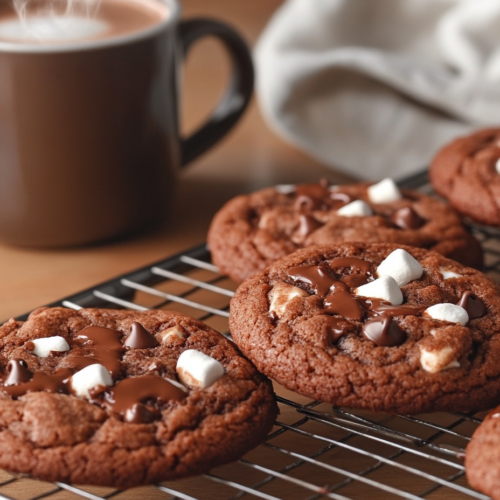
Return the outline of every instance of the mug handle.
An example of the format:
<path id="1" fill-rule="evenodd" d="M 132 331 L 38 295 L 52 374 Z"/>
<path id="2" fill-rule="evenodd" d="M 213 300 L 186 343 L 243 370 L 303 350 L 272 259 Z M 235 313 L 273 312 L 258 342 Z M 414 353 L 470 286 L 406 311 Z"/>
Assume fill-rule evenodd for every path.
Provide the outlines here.
<path id="1" fill-rule="evenodd" d="M 181 47 L 185 58 L 193 43 L 204 36 L 214 36 L 221 40 L 231 56 L 232 68 L 232 76 L 227 90 L 208 121 L 203 125 L 188 138 L 181 138 L 181 166 L 184 166 L 206 151 L 229 132 L 243 114 L 251 98 L 254 84 L 254 68 L 251 54 L 247 45 L 238 33 L 228 26 L 218 21 L 202 18 L 196 18 L 181 22 L 179 29 Z"/>

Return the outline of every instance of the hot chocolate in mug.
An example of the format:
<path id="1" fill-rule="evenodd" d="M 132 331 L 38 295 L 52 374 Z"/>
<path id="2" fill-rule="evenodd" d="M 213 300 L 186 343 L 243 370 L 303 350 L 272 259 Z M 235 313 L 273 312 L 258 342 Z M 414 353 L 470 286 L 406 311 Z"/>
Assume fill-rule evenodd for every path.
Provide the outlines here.
<path id="1" fill-rule="evenodd" d="M 236 32 L 224 24 L 208 19 L 179 20 L 180 8 L 177 0 L 102 0 L 85 14 L 71 11 L 62 22 L 51 10 L 19 19 L 8 0 L 0 0 L 0 240 L 14 244 L 45 247 L 88 244 L 118 236 L 149 226 L 164 218 L 168 201 L 172 194 L 177 170 L 207 150 L 230 130 L 246 108 L 252 92 L 254 75 L 251 56 L 245 43 Z M 193 42 L 207 35 L 218 37 L 231 54 L 232 77 L 227 91 L 209 121 L 189 138 L 181 138 L 179 130 L 179 74 L 183 58 Z M 87 5 L 98 0 L 84 0 Z"/>

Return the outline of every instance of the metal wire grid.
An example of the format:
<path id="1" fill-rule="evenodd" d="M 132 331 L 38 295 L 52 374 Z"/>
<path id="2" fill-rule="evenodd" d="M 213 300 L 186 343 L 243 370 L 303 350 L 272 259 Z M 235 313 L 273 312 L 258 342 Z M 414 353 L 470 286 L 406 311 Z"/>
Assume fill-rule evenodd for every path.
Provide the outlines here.
<path id="1" fill-rule="evenodd" d="M 0 498 L 9 499 L 114 498 L 122 500 L 131 498 L 188 500 L 257 498 L 270 500 L 358 499 L 426 498 L 431 499 L 484 499 L 488 497 L 470 489 L 464 477 L 463 451 L 473 431 L 481 421 L 481 415 L 440 413 L 409 417 L 346 410 L 303 398 L 275 385 L 281 413 L 267 440 L 236 463 L 220 467 L 203 476 L 125 491 L 107 488 L 79 487 L 58 483 L 47 483 L 0 472 Z M 97 286 L 51 305 L 73 308 L 90 307 L 128 308 L 141 311 L 156 308 L 177 310 L 201 319 L 220 331 L 227 332 L 229 301 L 235 288 L 234 283 L 219 274 L 217 268 L 211 264 L 208 249 L 204 245 Z M 473 225 L 472 230 L 485 248 L 487 271 L 493 278 L 500 279 L 500 232 Z M 401 185 L 430 192 L 425 174 L 406 179 Z"/>

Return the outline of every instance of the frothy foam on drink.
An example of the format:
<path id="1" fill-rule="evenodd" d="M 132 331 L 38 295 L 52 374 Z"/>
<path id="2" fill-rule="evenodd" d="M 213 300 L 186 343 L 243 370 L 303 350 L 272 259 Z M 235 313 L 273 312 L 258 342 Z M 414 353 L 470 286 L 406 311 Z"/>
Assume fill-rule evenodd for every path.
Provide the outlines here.
<path id="1" fill-rule="evenodd" d="M 101 0 L 12 0 L 18 18 L 6 19 L 0 23 L 0 37 L 20 42 L 31 42 L 35 41 L 46 42 L 53 42 L 86 39 L 91 39 L 105 33 L 108 28 L 106 23 L 96 18 Z"/>

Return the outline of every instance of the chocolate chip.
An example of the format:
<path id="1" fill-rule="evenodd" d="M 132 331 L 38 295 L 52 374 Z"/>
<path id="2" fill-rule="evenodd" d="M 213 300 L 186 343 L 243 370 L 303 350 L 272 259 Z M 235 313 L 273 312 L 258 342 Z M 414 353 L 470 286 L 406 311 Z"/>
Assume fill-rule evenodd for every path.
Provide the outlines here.
<path id="1" fill-rule="evenodd" d="M 314 199 L 306 195 L 301 195 L 299 196 L 298 196 L 295 202 L 295 206 L 296 210 L 301 212 L 306 211 L 313 211 L 317 206 Z"/>
<path id="2" fill-rule="evenodd" d="M 474 319 L 479 318 L 483 316 L 487 313 L 487 309 L 483 303 L 476 295 L 469 291 L 466 291 L 462 296 L 458 304 L 460 306 L 465 309 L 469 316 L 469 319 Z"/>
<path id="3" fill-rule="evenodd" d="M 270 320 L 273 325 L 276 325 L 278 320 L 278 317 L 274 310 L 269 313 Z"/>
<path id="4" fill-rule="evenodd" d="M 427 221 L 421 217 L 410 207 L 405 207 L 398 210 L 393 214 L 391 218 L 393 223 L 398 227 L 402 229 L 417 229 L 423 226 Z"/>
<path id="5" fill-rule="evenodd" d="M 391 347 L 400 345 L 406 340 L 406 334 L 391 317 L 385 316 L 381 316 L 364 324 L 362 330 L 363 336 L 374 343 L 378 346 L 386 346 Z"/>
<path id="6" fill-rule="evenodd" d="M 136 403 L 131 408 L 127 409 L 125 413 L 124 420 L 129 423 L 148 423 L 154 421 L 154 415 L 150 412 L 148 410 L 142 403 Z"/>
<path id="7" fill-rule="evenodd" d="M 323 226 L 323 223 L 317 221 L 314 217 L 307 215 L 302 214 L 300 217 L 300 224 L 299 229 L 297 235 L 301 240 L 305 239 L 311 233 Z"/>
<path id="8" fill-rule="evenodd" d="M 18 359 L 14 359 L 9 361 L 7 368 L 8 377 L 4 383 L 5 386 L 9 386 L 16 385 L 30 381 L 33 375 L 31 371 L 27 367 L 26 363 L 22 360 Z"/>
<path id="9" fill-rule="evenodd" d="M 327 320 L 327 331 L 329 339 L 331 344 L 335 344 L 341 337 L 349 331 L 350 324 L 342 319 L 328 317 Z"/>
<path id="10" fill-rule="evenodd" d="M 147 331 L 140 323 L 134 322 L 132 325 L 131 333 L 127 337 L 125 340 L 124 345 L 132 349 L 143 349 L 157 347 L 159 343 L 154 336 Z"/>

